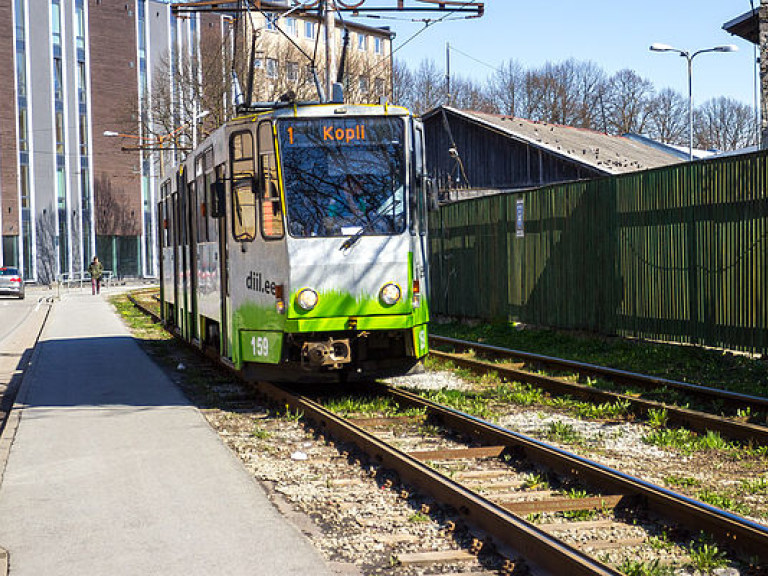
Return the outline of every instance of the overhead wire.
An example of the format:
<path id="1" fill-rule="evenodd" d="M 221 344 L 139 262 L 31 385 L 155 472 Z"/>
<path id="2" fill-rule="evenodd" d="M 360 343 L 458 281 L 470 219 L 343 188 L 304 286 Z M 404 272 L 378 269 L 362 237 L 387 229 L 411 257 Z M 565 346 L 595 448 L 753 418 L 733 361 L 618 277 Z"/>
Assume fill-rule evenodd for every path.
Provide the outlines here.
<path id="1" fill-rule="evenodd" d="M 396 48 L 392 50 L 391 54 L 393 55 L 399 51 L 432 26 L 443 22 L 451 17 L 461 9 L 474 4 L 477 4 L 477 0 L 468 0 L 465 2 L 458 5 L 443 16 L 436 19 L 418 19 L 420 20 L 411 19 L 412 22 L 424 22 L 424 27 L 414 33 Z M 388 60 L 385 59 L 371 69 L 371 73 L 378 71 L 378 69 L 389 63 Z M 470 17 L 463 16 L 456 19 L 466 19 Z"/>

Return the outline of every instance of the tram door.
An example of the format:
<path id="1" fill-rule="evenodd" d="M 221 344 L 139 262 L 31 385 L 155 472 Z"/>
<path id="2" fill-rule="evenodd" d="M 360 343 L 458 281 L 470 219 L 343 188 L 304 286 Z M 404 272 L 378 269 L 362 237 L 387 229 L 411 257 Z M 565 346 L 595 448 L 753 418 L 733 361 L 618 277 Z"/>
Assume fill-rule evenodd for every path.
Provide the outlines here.
<path id="1" fill-rule="evenodd" d="M 178 192 L 174 192 L 171 197 L 170 219 L 171 223 L 171 244 L 173 252 L 172 263 L 173 287 L 173 312 L 172 325 L 176 327 L 180 327 L 180 302 L 179 298 L 180 284 L 180 268 L 179 264 L 181 248 L 179 222 L 179 209 Z"/>
<path id="2" fill-rule="evenodd" d="M 229 346 L 228 313 L 229 281 L 228 274 L 228 264 L 227 225 L 226 208 L 230 204 L 224 200 L 217 209 L 221 211 L 222 217 L 217 218 L 218 228 L 219 256 L 220 267 L 219 274 L 220 280 L 219 285 L 220 293 L 219 298 L 221 307 L 220 338 L 220 355 L 231 359 L 230 344 Z M 223 184 L 226 178 L 225 164 L 215 167 L 215 182 Z M 212 203 L 217 201 L 212 199 Z"/>
<path id="3" fill-rule="evenodd" d="M 186 338 L 190 338 L 189 325 L 189 307 L 190 303 L 189 292 L 189 276 L 190 272 L 189 255 L 189 223 L 188 192 L 185 178 L 182 168 L 177 175 L 178 187 L 180 244 L 179 271 L 180 282 L 179 317 L 179 327 L 182 335 Z"/>
<path id="4" fill-rule="evenodd" d="M 194 181 L 189 183 L 187 189 L 188 193 L 187 208 L 185 223 L 188 228 L 188 249 L 189 305 L 189 328 L 188 337 L 190 341 L 198 338 L 197 280 L 197 245 L 198 241 L 197 226 L 197 211 L 199 206 L 196 195 L 197 187 Z"/>

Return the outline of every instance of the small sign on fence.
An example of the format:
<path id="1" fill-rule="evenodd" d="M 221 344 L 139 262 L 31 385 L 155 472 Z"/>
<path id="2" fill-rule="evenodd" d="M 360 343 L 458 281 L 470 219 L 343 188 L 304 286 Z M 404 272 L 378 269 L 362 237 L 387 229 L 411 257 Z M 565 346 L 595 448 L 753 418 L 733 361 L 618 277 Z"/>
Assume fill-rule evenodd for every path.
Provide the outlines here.
<path id="1" fill-rule="evenodd" d="M 516 200 L 516 237 L 524 237 L 524 199 L 521 198 Z"/>

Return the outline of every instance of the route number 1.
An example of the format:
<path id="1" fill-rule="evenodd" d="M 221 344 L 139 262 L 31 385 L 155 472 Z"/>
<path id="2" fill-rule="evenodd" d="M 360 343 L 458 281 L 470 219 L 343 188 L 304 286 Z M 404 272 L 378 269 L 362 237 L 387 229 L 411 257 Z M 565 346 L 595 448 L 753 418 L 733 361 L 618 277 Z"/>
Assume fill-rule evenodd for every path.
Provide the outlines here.
<path id="1" fill-rule="evenodd" d="M 251 344 L 254 356 L 259 357 L 267 357 L 269 353 L 269 342 L 267 337 L 258 337 L 254 336 L 251 340 Z"/>

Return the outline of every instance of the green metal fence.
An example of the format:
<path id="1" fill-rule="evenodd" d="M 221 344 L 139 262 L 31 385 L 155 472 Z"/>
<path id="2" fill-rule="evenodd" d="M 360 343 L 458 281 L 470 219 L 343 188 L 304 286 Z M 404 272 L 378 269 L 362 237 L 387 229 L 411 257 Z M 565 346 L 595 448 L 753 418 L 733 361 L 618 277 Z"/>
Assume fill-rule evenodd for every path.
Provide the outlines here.
<path id="1" fill-rule="evenodd" d="M 489 196 L 448 205 L 431 215 L 431 276 L 432 308 L 438 314 L 492 320 L 514 320 L 544 326 L 636 336 L 762 352 L 768 352 L 768 153 L 759 152 L 584 182 L 554 185 L 523 193 Z M 522 230 L 517 222 L 520 201 L 523 209 Z"/>

